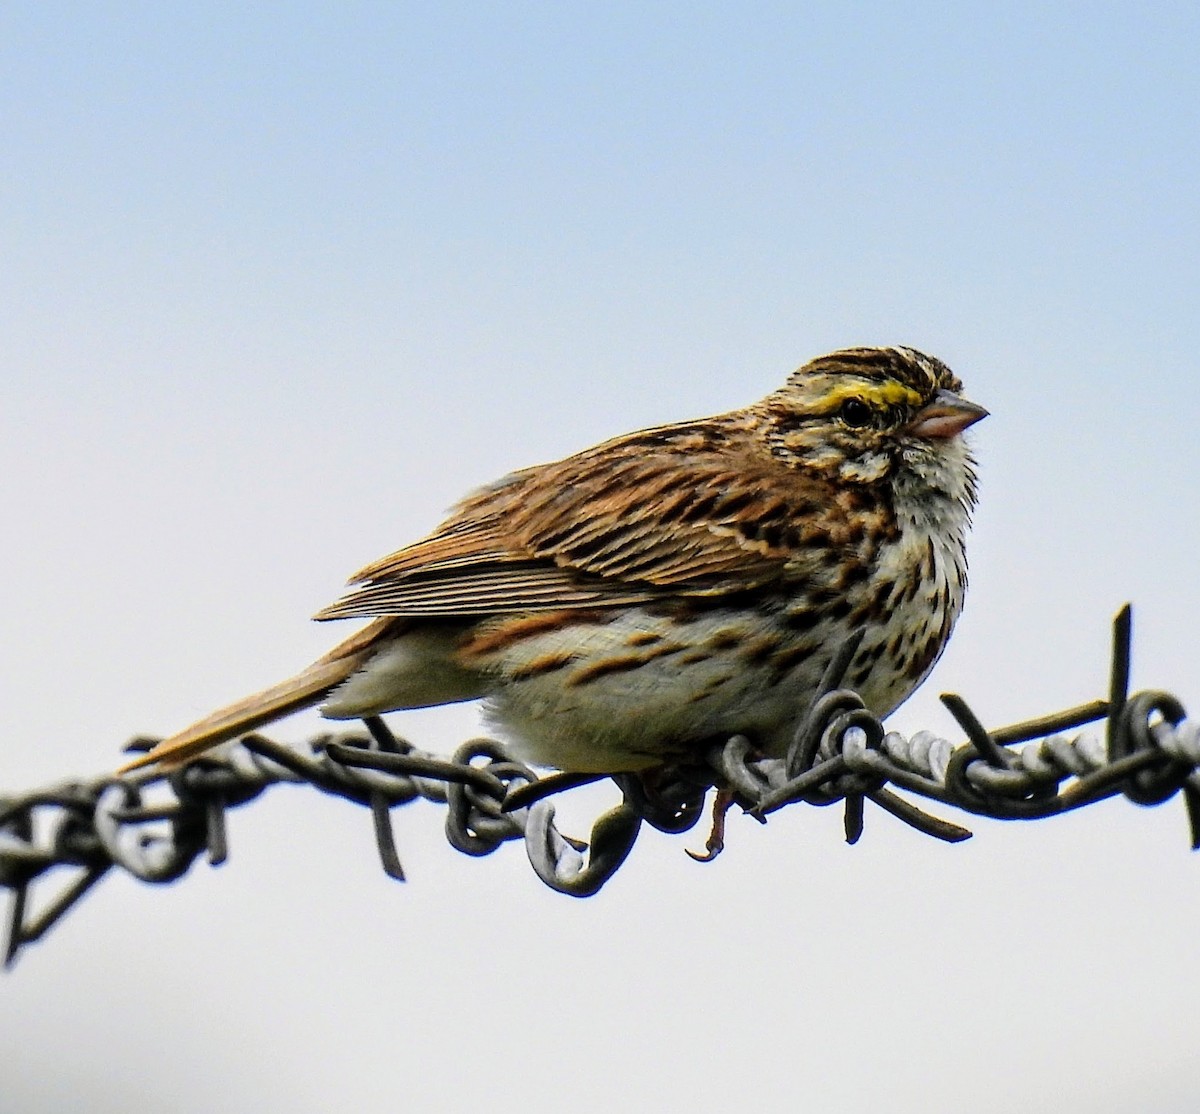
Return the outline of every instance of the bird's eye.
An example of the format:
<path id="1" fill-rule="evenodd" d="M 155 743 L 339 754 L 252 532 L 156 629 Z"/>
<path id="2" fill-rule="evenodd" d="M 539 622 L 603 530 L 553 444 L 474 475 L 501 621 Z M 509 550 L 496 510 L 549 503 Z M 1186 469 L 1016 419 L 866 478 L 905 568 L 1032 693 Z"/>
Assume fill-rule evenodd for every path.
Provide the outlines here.
<path id="1" fill-rule="evenodd" d="M 851 398 L 844 401 L 839 410 L 839 417 L 844 424 L 852 428 L 861 428 L 869 424 L 873 417 L 871 409 L 863 400 L 856 398 Z"/>

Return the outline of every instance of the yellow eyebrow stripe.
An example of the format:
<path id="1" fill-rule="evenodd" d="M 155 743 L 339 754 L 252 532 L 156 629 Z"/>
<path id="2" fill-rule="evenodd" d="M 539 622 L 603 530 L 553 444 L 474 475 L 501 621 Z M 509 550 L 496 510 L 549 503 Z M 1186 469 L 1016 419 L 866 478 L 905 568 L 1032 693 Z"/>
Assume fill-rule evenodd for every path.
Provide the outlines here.
<path id="1" fill-rule="evenodd" d="M 880 409 L 898 405 L 918 406 L 923 400 L 920 392 L 897 381 L 891 379 L 881 382 L 850 384 L 840 384 L 831 388 L 824 396 L 823 401 L 830 412 L 837 409 L 842 403 L 851 398 L 860 399 L 875 408 Z"/>

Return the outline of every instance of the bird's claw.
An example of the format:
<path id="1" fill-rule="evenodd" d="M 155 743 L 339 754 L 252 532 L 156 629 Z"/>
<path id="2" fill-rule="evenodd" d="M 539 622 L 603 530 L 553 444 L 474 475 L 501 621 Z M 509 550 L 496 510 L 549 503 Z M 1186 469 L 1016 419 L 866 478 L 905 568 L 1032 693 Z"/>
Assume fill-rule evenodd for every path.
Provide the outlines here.
<path id="1" fill-rule="evenodd" d="M 732 791 L 725 789 L 718 789 L 713 804 L 711 829 L 703 852 L 696 852 L 689 849 L 685 849 L 689 857 L 698 862 L 712 862 L 724 849 L 724 835 L 727 812 L 734 802 Z"/>

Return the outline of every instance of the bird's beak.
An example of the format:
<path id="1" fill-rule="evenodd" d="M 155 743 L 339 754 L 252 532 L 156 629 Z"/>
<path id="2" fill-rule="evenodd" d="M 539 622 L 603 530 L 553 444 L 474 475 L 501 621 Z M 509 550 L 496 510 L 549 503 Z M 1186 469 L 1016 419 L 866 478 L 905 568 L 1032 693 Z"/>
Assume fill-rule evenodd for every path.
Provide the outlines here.
<path id="1" fill-rule="evenodd" d="M 950 439 L 989 414 L 987 410 L 942 388 L 932 401 L 917 413 L 907 428 L 909 433 L 915 436 L 934 439 Z"/>

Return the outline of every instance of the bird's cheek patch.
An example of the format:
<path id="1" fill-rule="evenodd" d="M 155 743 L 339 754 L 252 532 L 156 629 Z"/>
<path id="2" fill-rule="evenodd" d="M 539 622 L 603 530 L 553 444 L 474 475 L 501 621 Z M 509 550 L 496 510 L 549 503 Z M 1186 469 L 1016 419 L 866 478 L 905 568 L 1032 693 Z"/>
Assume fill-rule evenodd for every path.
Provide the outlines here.
<path id="1" fill-rule="evenodd" d="M 839 470 L 839 476 L 843 481 L 853 483 L 871 483 L 882 479 L 887 475 L 889 468 L 889 461 L 886 455 L 882 453 L 871 453 L 859 458 L 849 460 L 844 463 Z"/>

